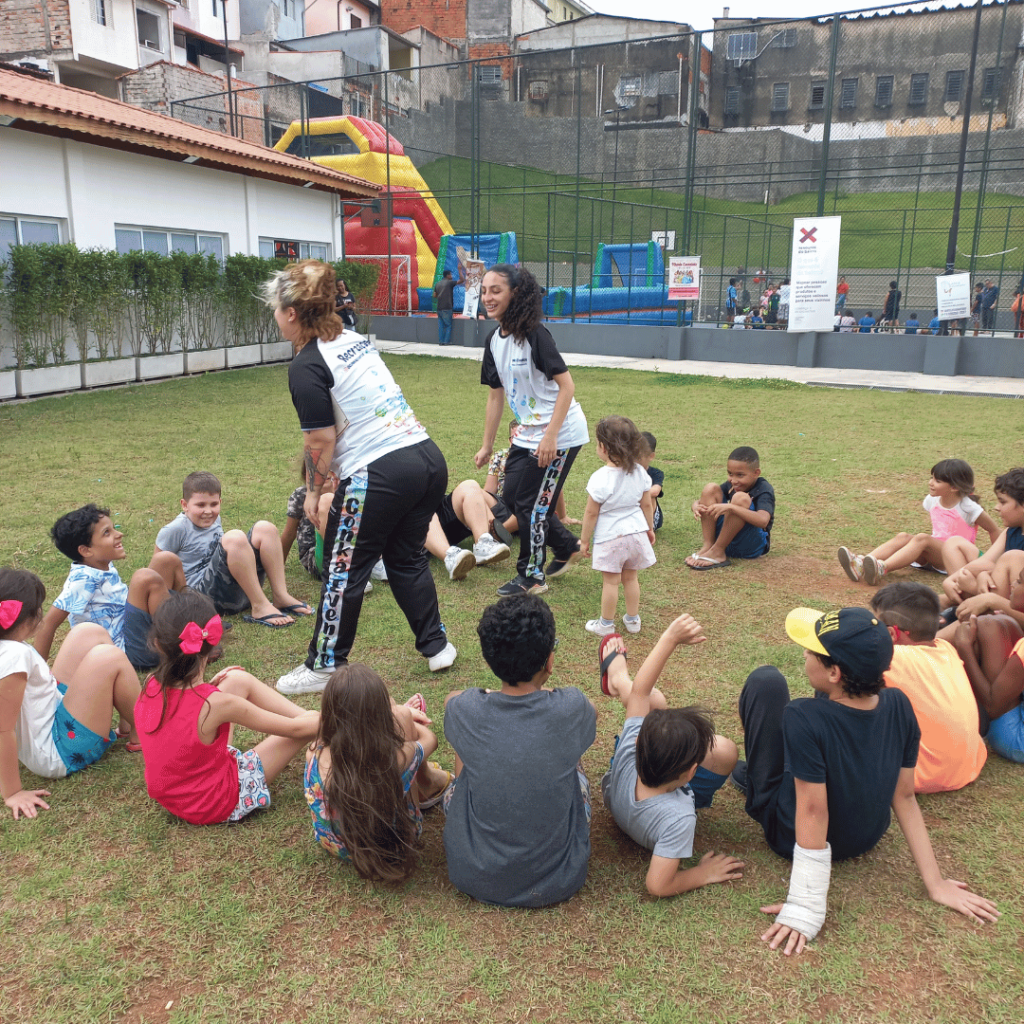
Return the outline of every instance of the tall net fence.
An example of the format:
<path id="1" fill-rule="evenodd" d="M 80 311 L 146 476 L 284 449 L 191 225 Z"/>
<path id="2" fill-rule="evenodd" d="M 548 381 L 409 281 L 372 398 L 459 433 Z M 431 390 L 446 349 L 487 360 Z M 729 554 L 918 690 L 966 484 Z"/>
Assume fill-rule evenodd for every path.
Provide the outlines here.
<path id="1" fill-rule="evenodd" d="M 699 320 L 720 318 L 729 278 L 741 279 L 753 305 L 767 282 L 787 277 L 794 216 L 842 215 L 839 273 L 849 285 L 848 308 L 877 314 L 893 279 L 903 294 L 902 310 L 928 322 L 935 302 L 934 276 L 946 269 L 957 179 L 962 173 L 962 198 L 952 264 L 1001 289 L 996 327 L 1010 327 L 1010 297 L 1024 276 L 1024 0 L 1006 0 L 976 8 L 930 11 L 916 5 L 796 20 L 717 19 L 713 31 L 589 45 L 587 19 L 521 36 L 507 55 L 380 72 L 339 55 L 340 76 L 308 82 L 283 82 L 176 102 L 174 116 L 272 146 L 284 138 L 289 152 L 312 159 L 358 154 L 359 146 L 342 134 L 316 135 L 312 124 L 323 118 L 356 117 L 379 123 L 412 160 L 454 232 L 470 238 L 513 231 L 521 259 L 558 298 L 550 312 L 580 320 L 604 316 L 647 322 L 677 322 L 682 313 L 658 294 L 671 255 L 700 255 L 703 275 Z M 385 152 L 382 183 L 405 188 L 396 160 Z M 421 276 L 419 307 L 430 308 Z"/>

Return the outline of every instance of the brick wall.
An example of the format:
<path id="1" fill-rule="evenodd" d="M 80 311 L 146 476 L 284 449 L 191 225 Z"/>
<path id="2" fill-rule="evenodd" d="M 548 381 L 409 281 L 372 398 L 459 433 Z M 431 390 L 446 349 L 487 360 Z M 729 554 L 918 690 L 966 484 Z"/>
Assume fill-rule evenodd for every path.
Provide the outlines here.
<path id="1" fill-rule="evenodd" d="M 6 59 L 32 56 L 67 55 L 72 46 L 69 6 L 69 0 L 3 0 L 0 4 L 0 59 Z"/>
<path id="2" fill-rule="evenodd" d="M 468 49 L 468 58 L 478 60 L 486 60 L 490 58 L 499 58 L 508 57 L 511 53 L 510 45 L 503 43 L 484 43 L 470 45 Z M 503 61 L 503 77 L 508 78 L 511 61 Z"/>
<path id="3" fill-rule="evenodd" d="M 464 41 L 467 36 L 466 24 L 467 0 L 381 0 L 381 23 L 400 34 L 421 25 L 437 35 L 457 43 Z"/>

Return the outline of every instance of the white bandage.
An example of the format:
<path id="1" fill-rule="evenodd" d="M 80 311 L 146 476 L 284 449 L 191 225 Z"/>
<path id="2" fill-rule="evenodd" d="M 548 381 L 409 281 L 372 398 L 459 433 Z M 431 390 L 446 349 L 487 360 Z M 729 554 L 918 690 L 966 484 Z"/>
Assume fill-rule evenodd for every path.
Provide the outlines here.
<path id="1" fill-rule="evenodd" d="M 804 935 L 809 942 L 815 938 L 825 921 L 831 868 L 831 848 L 828 843 L 823 850 L 809 850 L 795 844 L 790 885 L 787 901 L 776 918 L 776 923 L 792 928 Z"/>

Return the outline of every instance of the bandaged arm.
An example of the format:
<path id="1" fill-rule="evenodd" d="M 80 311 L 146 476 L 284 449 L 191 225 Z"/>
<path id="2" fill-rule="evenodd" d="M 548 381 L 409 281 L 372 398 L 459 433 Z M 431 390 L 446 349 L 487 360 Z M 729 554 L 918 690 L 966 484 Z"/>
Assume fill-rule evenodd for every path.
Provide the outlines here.
<path id="1" fill-rule="evenodd" d="M 794 846 L 793 863 L 788 898 L 775 922 L 800 932 L 809 941 L 816 937 L 825 920 L 827 909 L 827 896 L 830 882 L 831 866 L 831 847 L 827 842 L 824 849 L 805 849 L 798 844 Z"/>

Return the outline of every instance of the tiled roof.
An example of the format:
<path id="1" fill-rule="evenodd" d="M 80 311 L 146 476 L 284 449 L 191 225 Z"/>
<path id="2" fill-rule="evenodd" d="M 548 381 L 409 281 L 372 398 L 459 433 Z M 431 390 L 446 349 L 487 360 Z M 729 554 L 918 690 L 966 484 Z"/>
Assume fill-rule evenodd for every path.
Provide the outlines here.
<path id="1" fill-rule="evenodd" d="M 0 68 L 0 124 L 59 137 L 73 138 L 91 144 L 136 152 L 157 158 L 190 162 L 209 167 L 337 193 L 347 198 L 375 197 L 381 186 L 288 154 L 92 93 Z"/>

